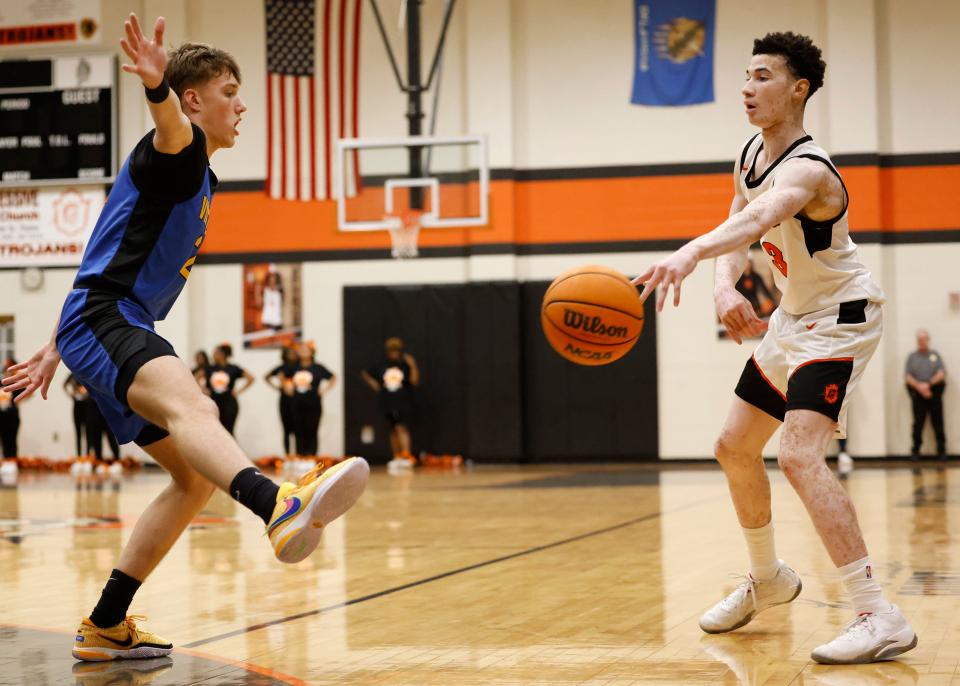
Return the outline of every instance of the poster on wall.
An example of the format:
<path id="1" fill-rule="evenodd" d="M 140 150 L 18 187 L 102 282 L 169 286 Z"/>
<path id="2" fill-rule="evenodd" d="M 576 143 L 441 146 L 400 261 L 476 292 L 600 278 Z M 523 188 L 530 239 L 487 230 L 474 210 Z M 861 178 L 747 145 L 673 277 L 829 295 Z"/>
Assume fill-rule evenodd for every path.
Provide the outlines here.
<path id="1" fill-rule="evenodd" d="M 243 339 L 245 348 L 280 348 L 298 341 L 302 332 L 301 281 L 301 264 L 288 264 L 259 263 L 243 265 Z"/>
<path id="2" fill-rule="evenodd" d="M 102 185 L 77 187 L 16 188 L 0 190 L 0 267 L 57 266 L 79 266 L 86 245 L 105 201 L 105 190 Z"/>
<path id="3" fill-rule="evenodd" d="M 758 317 L 765 322 L 769 321 L 770 316 L 779 304 L 782 295 L 775 285 L 770 268 L 770 261 L 761 250 L 750 250 L 747 265 L 736 285 L 736 290 L 749 301 Z M 717 325 L 718 339 L 729 339 L 727 331 L 718 318 Z M 763 334 L 753 337 L 757 339 L 762 338 Z"/>
<path id="4" fill-rule="evenodd" d="M 716 8 L 716 0 L 635 0 L 634 27 L 635 50 L 634 65 L 634 80 L 631 100 L 632 104 L 657 106 L 678 106 L 714 102 L 714 39 Z"/>
<path id="5" fill-rule="evenodd" d="M 0 3 L 0 47 L 41 45 L 53 43 L 66 44 L 93 44 L 101 42 L 101 0 L 20 0 Z"/>

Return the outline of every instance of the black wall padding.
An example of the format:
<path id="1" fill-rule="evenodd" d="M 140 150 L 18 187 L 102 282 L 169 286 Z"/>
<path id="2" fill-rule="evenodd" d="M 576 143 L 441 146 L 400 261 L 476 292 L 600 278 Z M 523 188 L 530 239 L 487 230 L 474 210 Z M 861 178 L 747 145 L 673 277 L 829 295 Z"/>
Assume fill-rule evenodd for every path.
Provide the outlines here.
<path id="1" fill-rule="evenodd" d="M 381 460 L 390 458 L 387 424 L 381 415 L 375 394 L 361 381 L 360 372 L 382 358 L 384 340 L 392 335 L 401 337 L 421 368 L 421 386 L 416 390 L 417 416 L 411 427 L 414 451 L 461 454 L 476 459 L 515 459 L 522 454 L 520 371 L 519 367 L 520 295 L 516 283 L 474 283 L 449 285 L 378 287 L 349 287 L 344 289 L 344 327 L 346 416 L 345 425 L 347 451 Z M 372 446 L 360 443 L 362 426 L 373 425 L 377 438 Z"/>
<path id="2" fill-rule="evenodd" d="M 463 454 L 475 458 L 519 459 L 523 449 L 522 404 L 523 395 L 520 344 L 522 334 L 520 289 L 516 282 L 483 284 L 475 283 L 465 286 L 464 349 L 468 353 L 464 358 L 466 384 L 465 431 L 469 446 Z"/>
<path id="3" fill-rule="evenodd" d="M 658 455 L 658 426 L 656 334 L 653 297 L 646 302 L 645 328 L 633 349 L 621 359 L 608 365 L 591 367 L 574 364 L 564 359 L 551 348 L 541 330 L 540 307 L 549 282 L 529 282 L 522 285 L 524 308 L 524 398 L 525 458 L 538 461 L 560 459 L 655 459 Z"/>
<path id="4" fill-rule="evenodd" d="M 382 461 L 390 458 L 386 421 L 382 418 L 375 393 L 362 382 L 360 372 L 382 358 L 384 339 L 399 335 L 421 366 L 422 382 L 417 394 L 417 417 L 411 427 L 415 452 L 458 453 L 475 460 L 640 459 L 657 457 L 656 323 L 648 302 L 647 327 L 633 351 L 624 358 L 606 367 L 582 367 L 566 361 L 549 348 L 540 328 L 539 304 L 549 283 L 496 282 L 445 285 L 344 287 L 345 427 L 347 452 Z M 361 427 L 372 424 L 376 439 L 373 444 L 361 444 Z"/>

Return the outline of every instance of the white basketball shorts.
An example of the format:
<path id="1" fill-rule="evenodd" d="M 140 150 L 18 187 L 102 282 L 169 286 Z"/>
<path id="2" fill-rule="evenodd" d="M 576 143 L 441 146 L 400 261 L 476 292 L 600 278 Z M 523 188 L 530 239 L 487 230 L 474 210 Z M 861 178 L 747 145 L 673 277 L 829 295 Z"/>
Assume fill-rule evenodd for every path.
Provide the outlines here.
<path id="1" fill-rule="evenodd" d="M 882 334 L 882 308 L 880 304 L 863 299 L 838 304 L 822 310 L 798 316 L 791 315 L 778 308 L 771 317 L 768 330 L 745 367 L 735 391 L 739 397 L 783 422 L 786 411 L 794 409 L 807 409 L 825 414 L 837 422 L 837 437 L 845 437 L 847 398 L 858 382 L 878 345 Z"/>

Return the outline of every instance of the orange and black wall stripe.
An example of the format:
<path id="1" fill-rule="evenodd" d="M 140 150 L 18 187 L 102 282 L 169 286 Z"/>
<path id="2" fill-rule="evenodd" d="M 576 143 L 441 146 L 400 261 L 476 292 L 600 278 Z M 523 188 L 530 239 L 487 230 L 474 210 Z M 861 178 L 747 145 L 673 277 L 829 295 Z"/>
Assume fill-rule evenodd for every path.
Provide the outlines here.
<path id="1" fill-rule="evenodd" d="M 495 168 L 491 173 L 491 222 L 483 228 L 424 231 L 420 234 L 421 255 L 434 257 L 491 254 L 554 254 L 662 250 L 671 249 L 719 223 L 727 214 L 731 198 L 732 162 L 512 170 Z M 834 156 L 851 195 L 850 228 L 856 242 L 892 244 L 960 242 L 960 152 L 895 155 L 858 154 Z M 336 229 L 336 204 L 332 201 L 301 202 L 269 199 L 263 191 L 262 180 L 221 182 L 213 208 L 213 223 L 203 247 L 203 263 L 245 262 L 251 259 L 286 260 L 376 259 L 389 257 L 389 238 L 385 232 L 343 233 Z M 372 205 L 381 200 L 371 196 Z"/>

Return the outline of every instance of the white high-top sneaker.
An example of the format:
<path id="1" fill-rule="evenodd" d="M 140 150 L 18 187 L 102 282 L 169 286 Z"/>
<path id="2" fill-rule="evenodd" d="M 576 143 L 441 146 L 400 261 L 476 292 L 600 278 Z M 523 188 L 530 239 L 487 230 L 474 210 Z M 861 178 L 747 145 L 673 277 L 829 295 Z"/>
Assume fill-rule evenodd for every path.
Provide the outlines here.
<path id="1" fill-rule="evenodd" d="M 875 662 L 888 659 L 913 649 L 918 643 L 917 636 L 896 605 L 892 605 L 887 612 L 861 614 L 846 626 L 835 639 L 814 649 L 811 656 L 816 662 L 823 664 L 858 664 Z"/>
<path id="2" fill-rule="evenodd" d="M 799 574 L 781 562 L 781 566 L 775 578 L 765 581 L 756 581 L 748 574 L 746 580 L 731 593 L 705 613 L 700 619 L 699 626 L 705 633 L 722 633 L 732 631 L 746 625 L 760 612 L 776 605 L 788 603 L 795 599 L 801 591 L 802 585 Z"/>

